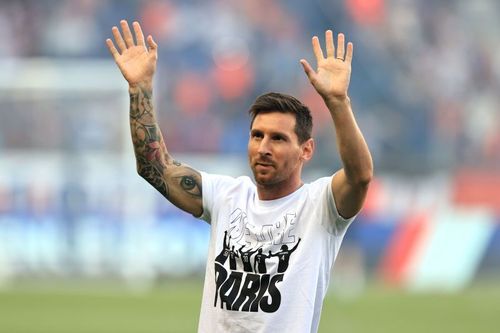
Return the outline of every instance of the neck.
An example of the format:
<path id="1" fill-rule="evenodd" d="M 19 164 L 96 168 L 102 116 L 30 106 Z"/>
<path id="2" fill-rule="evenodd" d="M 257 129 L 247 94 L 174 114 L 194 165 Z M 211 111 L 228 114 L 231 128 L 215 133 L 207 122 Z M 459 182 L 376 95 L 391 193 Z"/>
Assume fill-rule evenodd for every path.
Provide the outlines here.
<path id="1" fill-rule="evenodd" d="M 302 180 L 299 177 L 296 181 L 292 182 L 284 182 L 273 184 L 257 184 L 257 190 L 258 196 L 260 200 L 273 200 L 281 198 L 286 196 L 294 192 L 302 186 L 303 184 Z"/>

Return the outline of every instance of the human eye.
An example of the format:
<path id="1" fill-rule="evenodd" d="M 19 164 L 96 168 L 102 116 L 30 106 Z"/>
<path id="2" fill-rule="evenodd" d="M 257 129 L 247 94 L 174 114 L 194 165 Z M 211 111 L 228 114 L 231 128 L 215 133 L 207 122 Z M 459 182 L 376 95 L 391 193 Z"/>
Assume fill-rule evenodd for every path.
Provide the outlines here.
<path id="1" fill-rule="evenodd" d="M 263 137 L 263 136 L 262 132 L 258 131 L 252 131 L 251 134 L 251 138 L 258 139 L 264 138 Z"/>
<path id="2" fill-rule="evenodd" d="M 272 140 L 277 141 L 286 141 L 286 139 L 283 135 L 277 134 L 276 134 L 272 136 Z"/>

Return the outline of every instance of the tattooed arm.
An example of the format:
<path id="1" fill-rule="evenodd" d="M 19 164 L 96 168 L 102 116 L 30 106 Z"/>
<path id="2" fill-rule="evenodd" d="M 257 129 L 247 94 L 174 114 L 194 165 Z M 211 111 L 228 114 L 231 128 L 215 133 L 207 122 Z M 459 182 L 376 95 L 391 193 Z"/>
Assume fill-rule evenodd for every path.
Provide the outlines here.
<path id="1" fill-rule="evenodd" d="M 203 213 L 202 202 L 202 195 L 201 176 L 199 172 L 183 164 L 176 161 L 169 155 L 156 119 L 152 97 L 152 88 L 153 76 L 156 68 L 157 54 L 157 46 L 150 35 L 147 39 L 148 46 L 147 50 L 140 25 L 136 21 L 133 24 L 136 40 L 135 44 L 127 22 L 123 20 L 120 23 L 123 34 L 123 38 L 118 28 L 113 26 L 112 33 L 120 51 L 116 49 L 112 41 L 108 38 L 106 43 L 115 61 L 129 84 L 130 104 L 130 122 L 132 138 L 136 160 L 138 173 L 172 203 L 183 210 L 199 217 Z"/>
<path id="2" fill-rule="evenodd" d="M 152 100 L 152 88 L 140 85 L 129 89 L 130 97 L 130 123 L 133 143 L 138 173 L 164 196 L 178 207 L 198 217 L 202 212 L 202 197 L 201 176 L 199 172 L 172 159 L 168 152 L 155 117 Z"/>

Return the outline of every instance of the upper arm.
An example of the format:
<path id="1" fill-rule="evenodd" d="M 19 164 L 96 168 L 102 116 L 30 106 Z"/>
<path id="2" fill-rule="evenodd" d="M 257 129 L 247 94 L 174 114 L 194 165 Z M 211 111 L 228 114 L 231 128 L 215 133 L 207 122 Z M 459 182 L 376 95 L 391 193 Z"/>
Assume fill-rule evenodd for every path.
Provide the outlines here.
<path id="1" fill-rule="evenodd" d="M 174 161 L 171 166 L 164 171 L 167 185 L 169 189 L 169 200 L 175 205 L 185 211 L 190 213 L 195 216 L 199 216 L 203 214 L 202 191 L 202 180 L 200 172 L 184 164 Z"/>
<path id="2" fill-rule="evenodd" d="M 171 159 L 161 170 L 161 172 L 156 172 L 157 176 L 150 175 L 147 178 L 144 174 L 140 174 L 175 206 L 195 216 L 201 216 L 203 212 L 202 193 L 202 181 L 200 172 L 186 165 Z"/>
<path id="3" fill-rule="evenodd" d="M 343 218 L 348 219 L 356 215 L 361 209 L 365 200 L 368 188 L 368 183 L 350 183 L 347 178 L 343 169 L 341 169 L 334 176 L 331 183 L 334 199 L 338 212 Z"/>

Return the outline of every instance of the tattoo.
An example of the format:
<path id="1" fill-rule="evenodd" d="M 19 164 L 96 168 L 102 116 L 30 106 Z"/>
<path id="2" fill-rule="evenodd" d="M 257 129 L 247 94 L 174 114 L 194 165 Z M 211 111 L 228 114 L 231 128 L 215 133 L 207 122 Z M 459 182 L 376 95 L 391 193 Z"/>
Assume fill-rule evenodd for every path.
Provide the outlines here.
<path id="1" fill-rule="evenodd" d="M 150 121 L 154 119 L 153 110 L 152 97 L 152 93 L 145 89 L 141 88 L 139 92 L 130 94 L 130 117 L 133 119 L 144 119 L 146 117 L 150 118 Z"/>
<path id="2" fill-rule="evenodd" d="M 201 175 L 195 170 L 189 167 L 184 166 L 175 171 L 172 171 L 173 177 L 185 193 L 190 195 L 192 197 L 197 198 L 201 198 L 202 196 Z M 178 173 L 181 175 L 174 175 Z"/>
<path id="3" fill-rule="evenodd" d="M 137 91 L 130 93 L 130 122 L 132 137 L 137 164 L 138 173 L 164 196 L 178 206 L 185 209 L 192 209 L 194 204 L 201 209 L 201 201 L 202 193 L 201 176 L 199 172 L 171 158 L 168 153 L 160 130 L 155 117 L 152 100 L 152 95 L 151 91 L 140 87 Z M 195 199 L 196 201 L 186 201 L 187 198 Z"/>
<path id="4" fill-rule="evenodd" d="M 138 163 L 138 173 L 146 180 L 163 195 L 167 198 L 169 197 L 169 191 L 168 187 L 164 181 L 163 178 L 159 176 L 157 170 L 153 166 L 146 163 Z"/>
<path id="5" fill-rule="evenodd" d="M 169 190 L 167 185 L 164 180 L 163 174 L 166 166 L 166 149 L 162 139 L 161 133 L 156 121 L 153 110 L 152 93 L 141 87 L 138 91 L 130 94 L 130 123 L 135 154 L 136 156 L 138 173 L 144 178 L 161 193 L 167 198 L 169 195 Z"/>
<path id="6" fill-rule="evenodd" d="M 194 178 L 191 176 L 183 176 L 181 179 L 181 185 L 184 190 L 188 191 L 193 189 L 196 185 Z"/>

